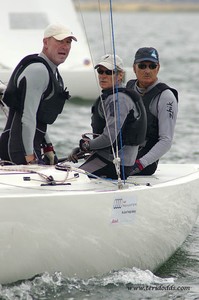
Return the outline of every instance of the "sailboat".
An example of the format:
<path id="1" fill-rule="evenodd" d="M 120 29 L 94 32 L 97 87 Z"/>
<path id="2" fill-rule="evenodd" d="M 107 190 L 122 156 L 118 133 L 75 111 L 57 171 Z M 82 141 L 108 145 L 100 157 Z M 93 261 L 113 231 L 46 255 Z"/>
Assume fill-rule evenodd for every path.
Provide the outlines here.
<path id="1" fill-rule="evenodd" d="M 105 274 L 112 270 L 135 267 L 145 270 L 155 271 L 182 245 L 195 223 L 199 213 L 198 187 L 199 183 L 199 165 L 160 164 L 155 174 L 151 176 L 137 176 L 129 177 L 125 184 L 118 186 L 118 182 L 113 180 L 105 180 L 101 178 L 91 179 L 81 170 L 65 163 L 55 166 L 0 166 L 0 283 L 3 284 L 31 278 L 36 275 L 46 272 L 52 274 L 57 270 L 67 277 L 88 278 Z"/>
<path id="2" fill-rule="evenodd" d="M 25 165 L 0 165 L 0 284 L 4 284 L 31 278 L 36 275 L 45 272 L 53 273 L 57 271 L 68 277 L 87 278 L 104 274 L 112 270 L 135 267 L 142 269 L 157 270 L 182 244 L 191 231 L 198 217 L 199 209 L 198 189 L 199 183 L 199 164 L 160 164 L 155 174 L 151 176 L 133 176 L 124 181 L 99 178 L 92 178 L 85 172 L 66 162 L 61 162 L 55 166 Z M 0 39 L 10 36 L 6 45 L 1 45 L 0 53 L 1 63 L 6 70 L 11 69 L 18 60 L 29 52 L 39 52 L 43 29 L 48 22 L 57 21 L 75 24 L 76 16 L 73 20 L 73 7 L 70 1 L 58 1 L 63 13 L 57 12 L 57 4 L 45 0 L 32 2 L 27 5 L 24 0 L 19 0 L 16 4 L 8 0 L 3 8 L 9 12 L 10 22 L 6 21 L 8 14 L 2 12 L 1 23 L 4 19 L 5 30 L 0 29 Z M 89 53 L 81 40 L 81 32 L 76 25 L 72 28 L 82 46 L 82 55 L 77 67 L 75 64 L 80 56 L 74 57 L 75 51 L 75 45 L 67 64 L 69 69 L 61 71 L 67 75 L 68 88 L 72 92 L 74 81 L 84 84 L 83 79 L 89 84 L 89 90 L 92 85 L 86 74 L 90 73 L 91 66 L 83 63 Z M 24 41 L 19 51 L 13 46 L 20 41 Z M 30 21 L 29 28 L 23 29 L 23 20 Z M 82 63 L 82 75 L 79 81 L 78 72 Z M 69 12 L 68 18 L 63 10 L 66 4 Z M 39 28 L 31 23 L 32 18 Z M 14 25 L 14 29 L 10 30 L 17 21 L 18 28 Z M 42 24 L 38 24 L 38 16 Z"/>

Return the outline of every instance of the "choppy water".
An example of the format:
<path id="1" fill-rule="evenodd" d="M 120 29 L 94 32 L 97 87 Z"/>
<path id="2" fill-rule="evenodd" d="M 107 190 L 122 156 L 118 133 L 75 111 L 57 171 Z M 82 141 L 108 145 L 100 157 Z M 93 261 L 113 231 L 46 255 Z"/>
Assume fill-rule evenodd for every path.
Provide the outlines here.
<path id="1" fill-rule="evenodd" d="M 199 38 L 198 34 L 199 22 L 199 13 L 153 13 L 142 12 L 138 13 L 114 13 L 114 22 L 116 51 L 124 60 L 127 66 L 132 65 L 134 54 L 138 47 L 153 46 L 157 48 L 160 54 L 161 66 L 159 77 L 167 83 L 179 90 L 179 112 L 174 143 L 170 152 L 162 158 L 162 162 L 191 163 L 198 163 L 199 145 L 199 124 L 198 120 L 199 110 L 198 96 L 199 68 Z M 120 270 L 84 281 L 79 278 L 64 278 L 59 272 L 50 275 L 46 273 L 31 280 L 12 285 L 0 286 L 0 299 L 4 300 L 17 299 L 25 300 L 40 299 L 109 299 L 113 300 L 130 299 L 184 299 L 191 300 L 199 299 L 199 222 L 197 222 L 192 232 L 179 250 L 159 271 L 154 274 L 146 270 L 130 269 Z M 62 115 L 50 129 L 50 133 L 59 157 L 64 157 L 78 143 L 81 133 L 90 132 L 90 103 L 71 101 L 65 108 Z M 83 12 L 84 19 L 92 53 L 94 58 L 100 57 L 104 52 L 103 40 L 100 30 L 99 15 L 94 12 Z M 106 51 L 109 52 L 109 39 L 108 28 L 104 27 Z M 2 129 L 5 119 L 0 112 L 0 129 Z M 102 13 L 103 22 L 107 23 L 107 13 Z"/>

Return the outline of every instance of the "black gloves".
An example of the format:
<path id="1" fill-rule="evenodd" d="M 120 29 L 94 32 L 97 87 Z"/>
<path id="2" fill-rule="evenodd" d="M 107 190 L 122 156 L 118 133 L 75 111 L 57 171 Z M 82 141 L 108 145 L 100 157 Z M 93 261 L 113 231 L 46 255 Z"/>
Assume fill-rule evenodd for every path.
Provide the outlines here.
<path id="1" fill-rule="evenodd" d="M 130 174 L 131 175 L 135 175 L 141 172 L 144 168 L 141 163 L 139 159 L 137 159 L 134 164 L 132 168 L 132 170 Z"/>
<path id="2" fill-rule="evenodd" d="M 77 163 L 78 161 L 78 155 L 81 151 L 79 147 L 75 147 L 77 148 L 74 148 L 68 156 L 67 160 L 70 162 Z"/>

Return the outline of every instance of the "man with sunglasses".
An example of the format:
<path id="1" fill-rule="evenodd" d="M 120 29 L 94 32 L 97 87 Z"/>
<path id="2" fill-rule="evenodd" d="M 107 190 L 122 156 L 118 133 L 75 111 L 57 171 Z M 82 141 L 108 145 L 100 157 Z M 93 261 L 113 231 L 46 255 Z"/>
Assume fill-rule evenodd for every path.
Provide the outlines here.
<path id="1" fill-rule="evenodd" d="M 159 80 L 157 76 L 160 68 L 159 57 L 157 50 L 151 47 L 145 47 L 137 50 L 134 61 L 133 68 L 135 74 L 137 78 L 136 80 L 130 80 L 126 86 L 132 89 L 141 95 L 143 100 L 147 115 L 147 127 L 146 140 L 139 148 L 139 149 L 136 161 L 132 168 L 131 175 L 151 175 L 156 171 L 159 159 L 171 148 L 178 110 L 178 95 L 177 91 Z"/>
<path id="2" fill-rule="evenodd" d="M 78 162 L 79 151 L 92 153 L 89 157 L 79 168 L 84 170 L 97 176 L 117 179 L 119 174 L 123 180 L 128 177 L 137 155 L 138 149 L 138 145 L 144 141 L 146 132 L 146 113 L 141 98 L 136 92 L 132 91 L 128 92 L 126 88 L 122 87 L 122 83 L 124 74 L 123 62 L 119 56 L 107 54 L 101 58 L 101 61 L 94 67 L 97 69 L 99 84 L 102 90 L 102 94 L 96 101 L 92 107 L 92 114 L 91 123 L 94 139 L 89 139 L 86 135 L 80 140 L 79 147 L 75 148 L 69 156 L 69 161 Z M 118 144 L 118 153 L 119 159 L 114 159 L 114 152 L 116 154 Z"/>

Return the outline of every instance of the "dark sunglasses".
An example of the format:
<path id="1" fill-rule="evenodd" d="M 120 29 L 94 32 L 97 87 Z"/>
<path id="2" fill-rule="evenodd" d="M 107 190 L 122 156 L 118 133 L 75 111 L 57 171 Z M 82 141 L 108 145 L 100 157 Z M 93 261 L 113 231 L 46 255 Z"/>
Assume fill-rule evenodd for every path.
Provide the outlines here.
<path id="1" fill-rule="evenodd" d="M 138 66 L 139 69 L 146 69 L 147 67 L 152 70 L 157 68 L 158 65 L 154 63 L 148 64 L 148 65 L 144 63 L 139 63 Z"/>
<path id="2" fill-rule="evenodd" d="M 100 74 L 101 75 L 105 73 L 106 75 L 110 75 L 115 74 L 115 71 L 113 70 L 103 70 L 99 68 L 97 70 L 98 74 Z"/>

